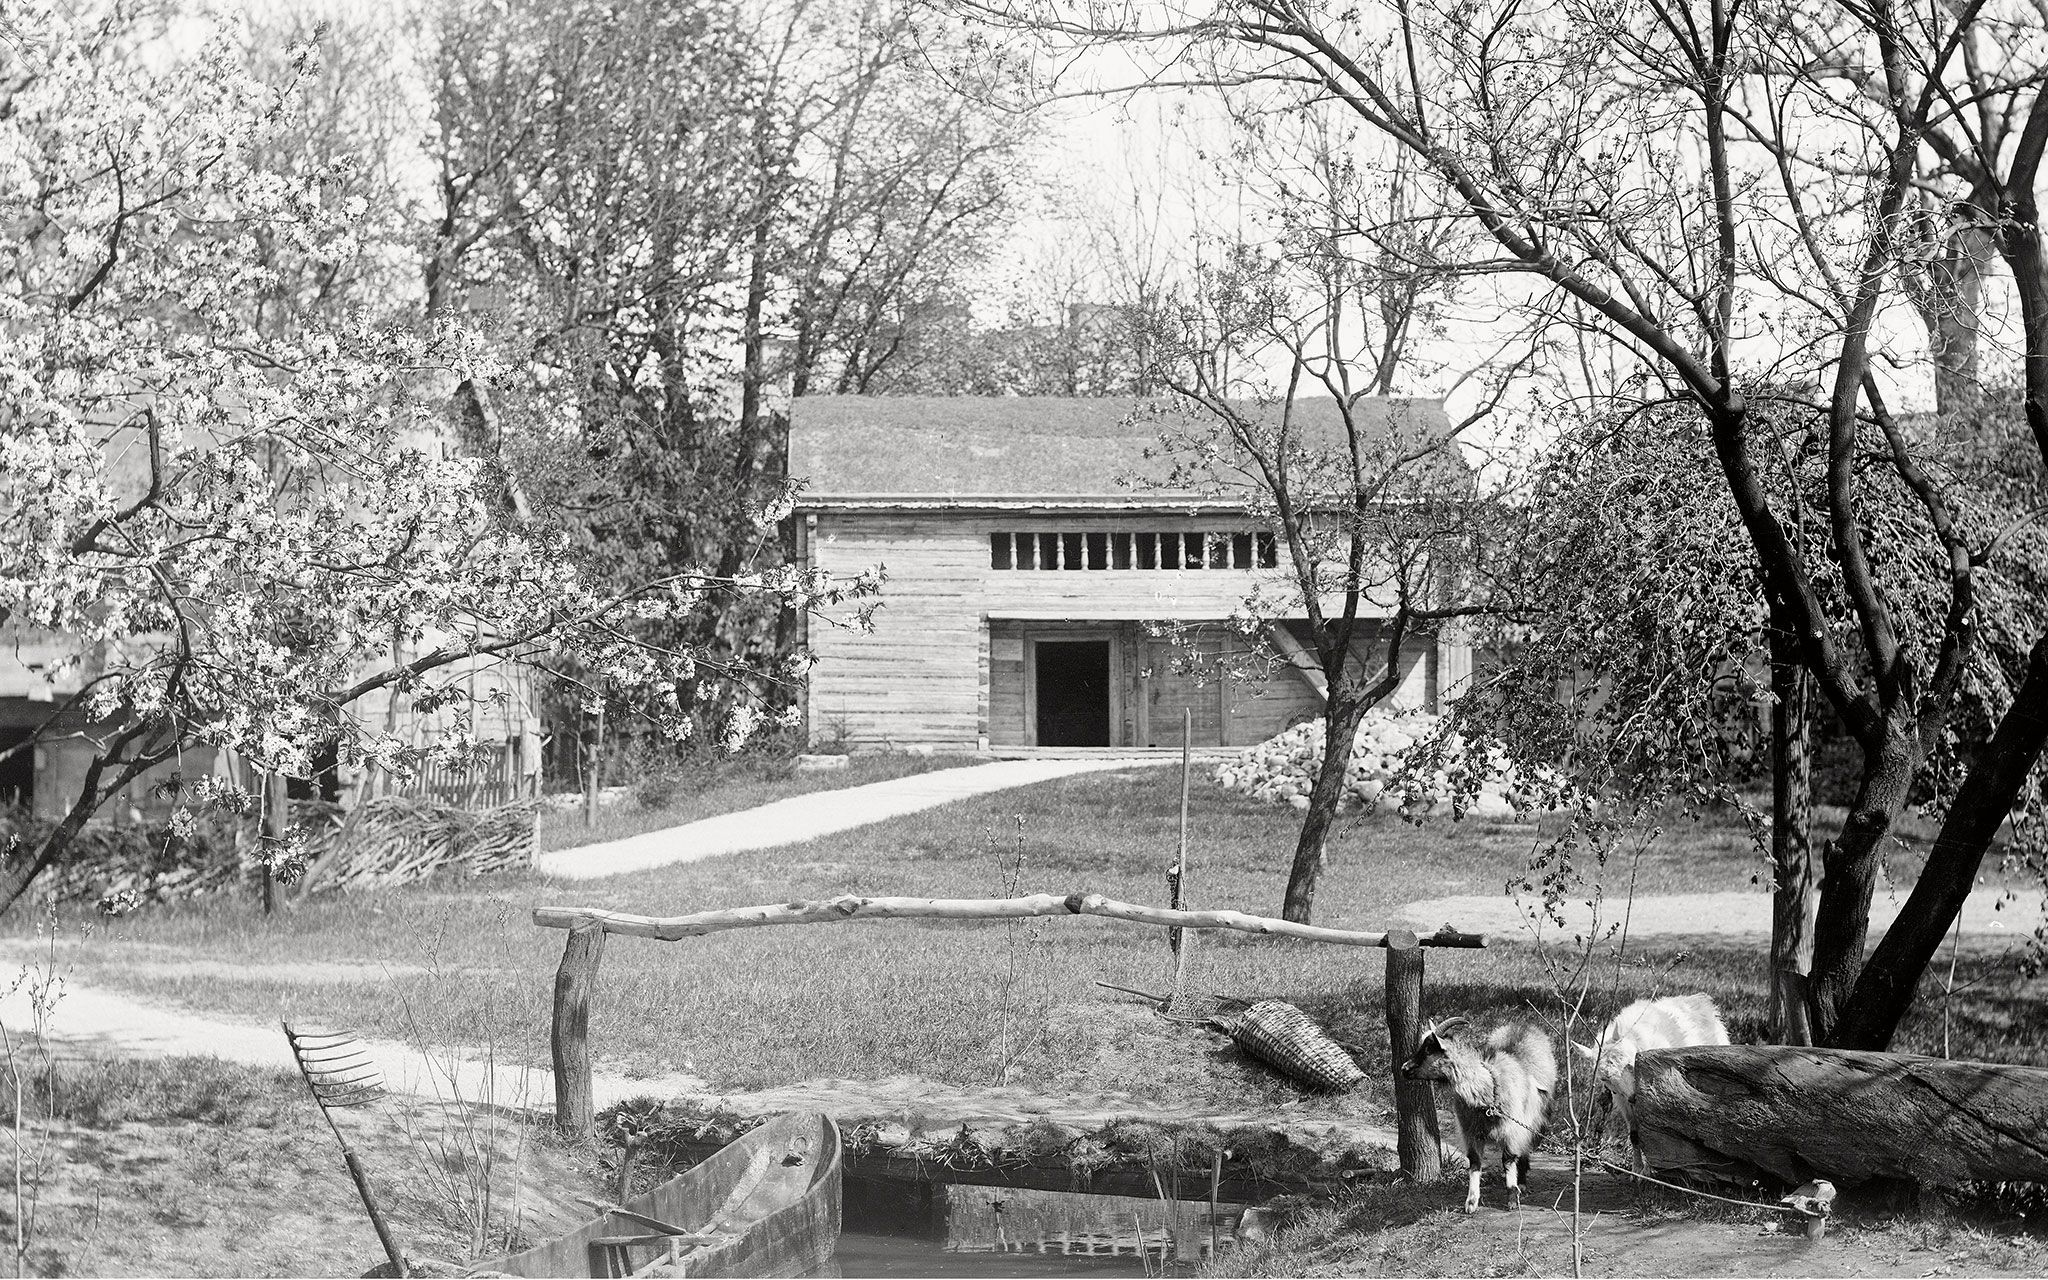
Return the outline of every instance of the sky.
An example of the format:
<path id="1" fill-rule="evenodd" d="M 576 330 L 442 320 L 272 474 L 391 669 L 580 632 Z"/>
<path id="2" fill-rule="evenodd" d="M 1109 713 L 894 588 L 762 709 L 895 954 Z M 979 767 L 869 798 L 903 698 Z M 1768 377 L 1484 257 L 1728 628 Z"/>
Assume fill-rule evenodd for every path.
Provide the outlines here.
<path id="1" fill-rule="evenodd" d="M 1164 89 L 1107 98 L 1070 97 L 1042 109 L 1034 123 L 1035 192 L 994 258 L 976 314 L 990 324 L 1001 320 L 1017 298 L 1044 293 L 1048 278 L 1096 275 L 1087 288 L 1114 302 L 1135 271 L 1154 281 L 1186 277 L 1218 240 L 1264 235 L 1258 209 L 1266 193 L 1257 174 L 1238 173 L 1226 161 L 1233 132 L 1215 96 L 1194 91 Z M 1503 300 L 1477 288 L 1440 335 L 1424 343 L 1404 391 L 1426 396 L 1448 393 L 1456 416 L 1478 402 L 1481 389 L 1464 377 L 1495 353 L 1501 337 L 1489 318 Z M 283 8 L 395 25 L 408 0 L 225 0 L 252 13 L 275 14 Z M 1910 409 L 1931 401 L 1931 381 L 1923 367 L 1884 368 L 1894 399 Z M 1119 54 L 1081 64 L 1068 82 L 1132 82 L 1136 68 Z M 1991 291 L 1993 333 L 2010 325 L 2009 290 L 1996 283 Z M 1885 321 L 1904 347 L 1916 339 L 1916 320 L 1896 313 Z"/>

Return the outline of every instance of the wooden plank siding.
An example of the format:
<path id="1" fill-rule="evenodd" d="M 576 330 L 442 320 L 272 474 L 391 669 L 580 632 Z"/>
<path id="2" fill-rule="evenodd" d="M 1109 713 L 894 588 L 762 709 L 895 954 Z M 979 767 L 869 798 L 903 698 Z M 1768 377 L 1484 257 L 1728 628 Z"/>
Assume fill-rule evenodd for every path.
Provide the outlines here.
<path id="1" fill-rule="evenodd" d="M 808 636 L 815 661 L 805 703 L 811 738 L 883 747 L 921 745 L 952 749 L 1035 744 L 1032 657 L 1036 640 L 1111 639 L 1112 746 L 1178 746 L 1183 705 L 1195 709 L 1197 744 L 1245 746 L 1319 712 L 1320 702 L 1299 676 L 1283 670 L 1260 682 L 1231 681 L 1212 667 L 1218 658 L 1243 652 L 1245 642 L 1220 624 L 1262 580 L 1270 596 L 1287 592 L 1292 576 L 1284 569 L 1023 569 L 991 567 L 991 533 L 1252 532 L 1243 516 L 1164 514 L 1154 511 L 1071 515 L 957 511 L 821 510 L 805 514 L 801 545 L 808 565 L 845 577 L 881 565 L 887 575 L 871 635 L 813 623 Z M 1200 631 L 1199 646 L 1211 668 L 1201 678 L 1173 668 L 1174 648 L 1145 632 L 1143 622 L 1218 623 Z M 1431 705 L 1436 692 L 1437 654 L 1425 639 L 1411 648 L 1397 705 Z"/>
<path id="2" fill-rule="evenodd" d="M 1163 638 L 1145 638 L 1139 684 L 1142 714 L 1140 746 L 1175 747 L 1182 745 L 1184 723 L 1194 746 L 1234 745 L 1227 730 L 1230 719 L 1226 711 L 1231 683 L 1223 667 L 1225 655 L 1239 648 L 1223 628 L 1204 627 L 1177 643 Z M 1183 710 L 1193 714 L 1184 722 Z"/>

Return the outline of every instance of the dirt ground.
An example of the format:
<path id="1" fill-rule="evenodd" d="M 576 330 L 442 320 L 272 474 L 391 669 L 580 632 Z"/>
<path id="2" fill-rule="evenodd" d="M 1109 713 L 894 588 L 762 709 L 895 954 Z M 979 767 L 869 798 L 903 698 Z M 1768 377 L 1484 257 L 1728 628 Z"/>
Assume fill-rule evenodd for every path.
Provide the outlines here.
<path id="1" fill-rule="evenodd" d="M 1925 1219 L 1844 1208 L 1821 1241 L 1808 1241 L 1790 1219 L 1654 1191 L 1646 1195 L 1617 1177 L 1594 1171 L 1581 1180 L 1579 1273 L 1589 1277 L 1740 1276 L 1837 1277 L 2039 1276 L 2048 1270 L 2048 1238 L 2023 1232 L 2018 1224 L 1976 1225 L 1954 1216 Z M 1488 1178 L 1478 1213 L 1464 1215 L 1462 1171 L 1433 1186 L 1376 1187 L 1338 1216 L 1314 1213 L 1272 1242 L 1254 1244 L 1206 1271 L 1211 1276 L 1286 1276 L 1573 1275 L 1570 1162 L 1562 1157 L 1538 1155 L 1520 1212 L 1509 1212 L 1499 1180 Z"/>
<path id="2" fill-rule="evenodd" d="M 384 1255 L 335 1141 L 308 1098 L 282 1088 L 275 1106 L 259 1106 L 244 1127 L 196 1121 L 127 1121 L 105 1126 L 59 1121 L 31 1122 L 24 1135 L 28 1269 L 42 1275 L 157 1276 L 361 1276 L 384 1262 Z M 413 1259 L 459 1259 L 476 1252 L 487 1219 L 496 1245 L 512 1222 L 529 1238 L 561 1232 L 590 1215 L 576 1197 L 600 1190 L 589 1165 L 555 1147 L 531 1121 L 503 1114 L 464 1123 L 425 1105 L 398 1102 L 343 1121 L 404 1251 Z M 12 1237 L 12 1203 L 0 1207 L 5 1234 Z"/>
<path id="3" fill-rule="evenodd" d="M 185 1089 L 181 1105 L 201 1118 L 35 1122 L 25 1129 L 31 1271 L 44 1275 L 359 1276 L 378 1267 L 382 1254 L 330 1132 L 294 1079 L 279 1076 L 255 1092 L 226 1090 L 218 1106 L 192 1100 L 211 1086 Z M 1844 1214 L 1819 1245 L 1770 1229 L 1766 1214 L 1641 1196 L 1611 1176 L 1595 1173 L 1583 1180 L 1583 1273 L 1590 1276 L 1737 1275 L 1928 1277 L 1946 1275 L 2022 1276 L 2048 1273 L 2048 1241 L 2009 1224 L 1988 1229 L 1939 1220 Z M 509 1223 L 530 1239 L 558 1232 L 589 1216 L 584 1197 L 604 1194 L 593 1162 L 554 1145 L 542 1116 L 498 1111 L 467 1117 L 432 1103 L 396 1099 L 342 1121 L 410 1258 L 459 1261 L 504 1248 Z M 1463 1180 L 1454 1173 L 1438 1184 L 1372 1187 L 1336 1215 L 1325 1209 L 1282 1237 L 1278 1247 L 1251 1246 L 1210 1266 L 1209 1275 L 1563 1275 L 1571 1273 L 1570 1167 L 1553 1154 L 1538 1159 L 1522 1212 L 1507 1212 L 1499 1182 L 1489 1179 L 1479 1214 L 1462 1215 Z M 1027 1114 L 1057 1102 L 1006 1090 L 1001 1100 Z M 12 1206 L 0 1196 L 0 1239 L 12 1235 Z M 862 1102 L 849 1088 L 838 1097 L 847 1106 Z"/>

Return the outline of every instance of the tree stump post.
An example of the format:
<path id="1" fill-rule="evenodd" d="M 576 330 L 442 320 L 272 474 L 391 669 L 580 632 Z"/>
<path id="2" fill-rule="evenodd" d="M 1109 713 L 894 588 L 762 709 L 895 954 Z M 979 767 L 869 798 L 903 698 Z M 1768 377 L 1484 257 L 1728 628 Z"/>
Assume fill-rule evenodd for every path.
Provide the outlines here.
<path id="1" fill-rule="evenodd" d="M 551 1048 L 555 1081 L 557 1128 L 567 1137 L 587 1141 L 594 1133 L 594 1096 L 588 1042 L 589 1011 L 604 945 L 604 930 L 598 922 L 585 919 L 572 926 L 556 976 L 551 1037 Z"/>
<path id="2" fill-rule="evenodd" d="M 1396 1114 L 1398 1154 L 1402 1171 L 1416 1181 L 1435 1181 L 1441 1174 L 1441 1153 L 1435 1101 L 1429 1081 L 1406 1080 L 1400 1073 L 1401 1065 L 1416 1051 L 1421 1037 L 1424 952 L 1415 933 L 1407 930 L 1388 930 L 1385 939 L 1385 1014 L 1388 1028 Z"/>

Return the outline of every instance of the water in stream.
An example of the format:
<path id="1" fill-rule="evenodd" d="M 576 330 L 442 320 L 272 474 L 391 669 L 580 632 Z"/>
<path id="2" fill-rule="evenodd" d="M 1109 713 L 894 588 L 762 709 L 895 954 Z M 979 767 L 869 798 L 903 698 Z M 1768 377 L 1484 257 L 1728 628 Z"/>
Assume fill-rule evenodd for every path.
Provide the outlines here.
<path id="1" fill-rule="evenodd" d="M 944 1183 L 911 1183 L 849 1176 L 844 1181 L 843 1224 L 837 1259 L 845 1277 L 937 1277 L 1150 1276 L 1185 1274 L 1209 1255 L 1212 1247 L 1229 1248 L 1242 1206 L 1222 1204 L 1212 1225 L 1207 1204 Z"/>

